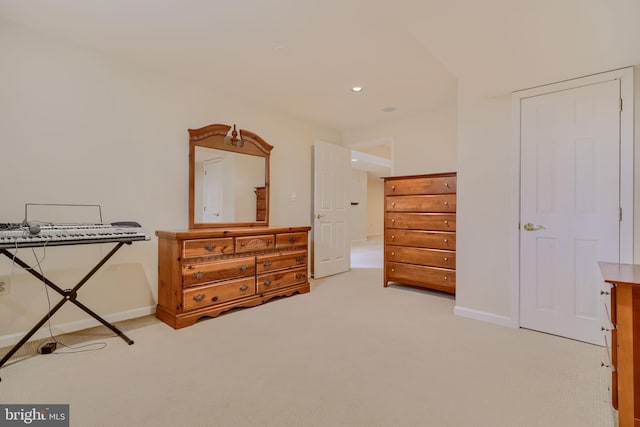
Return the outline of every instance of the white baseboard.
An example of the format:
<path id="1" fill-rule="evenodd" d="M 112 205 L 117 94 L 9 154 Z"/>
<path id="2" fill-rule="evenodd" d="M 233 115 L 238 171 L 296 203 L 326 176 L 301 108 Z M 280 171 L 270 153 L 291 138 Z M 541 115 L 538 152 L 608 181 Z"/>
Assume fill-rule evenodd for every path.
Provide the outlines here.
<path id="1" fill-rule="evenodd" d="M 62 324 L 56 324 L 52 325 L 53 334 L 57 336 L 63 334 L 77 331 L 102 325 L 101 323 L 91 317 Z M 141 317 L 155 313 L 157 307 L 153 306 L 148 306 L 122 312 L 114 313 L 108 315 L 102 316 L 107 322 L 111 323 Z M 6 347 L 15 345 L 18 342 L 26 335 L 28 331 L 24 331 L 16 333 L 0 336 L 0 347 Z M 32 341 L 48 337 L 50 336 L 49 329 L 45 323 L 28 341 Z"/>
<path id="2" fill-rule="evenodd" d="M 500 325 L 513 328 L 517 328 L 519 327 L 518 323 L 513 318 L 505 316 L 497 315 L 493 313 L 486 312 L 462 307 L 458 306 L 454 306 L 454 314 L 463 317 L 470 318 L 472 319 Z"/>

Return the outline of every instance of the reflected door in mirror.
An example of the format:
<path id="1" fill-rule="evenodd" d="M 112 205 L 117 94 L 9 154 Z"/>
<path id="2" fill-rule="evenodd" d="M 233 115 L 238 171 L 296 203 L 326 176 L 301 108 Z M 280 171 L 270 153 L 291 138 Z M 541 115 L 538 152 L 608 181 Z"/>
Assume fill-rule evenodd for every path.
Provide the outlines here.
<path id="1" fill-rule="evenodd" d="M 231 223 L 256 221 L 256 213 L 258 208 L 255 190 L 259 187 L 264 187 L 266 178 L 265 161 L 263 157 L 242 154 L 199 146 L 195 148 L 194 171 L 194 207 L 195 223 Z"/>

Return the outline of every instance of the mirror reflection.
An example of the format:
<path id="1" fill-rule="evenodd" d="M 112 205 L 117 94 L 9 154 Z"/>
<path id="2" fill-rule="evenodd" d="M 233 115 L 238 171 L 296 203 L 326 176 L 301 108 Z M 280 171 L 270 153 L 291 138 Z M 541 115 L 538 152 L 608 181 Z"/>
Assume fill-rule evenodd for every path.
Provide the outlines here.
<path id="1" fill-rule="evenodd" d="M 194 158 L 194 223 L 231 223 L 265 221 L 265 205 L 266 159 L 262 157 L 196 146 Z"/>

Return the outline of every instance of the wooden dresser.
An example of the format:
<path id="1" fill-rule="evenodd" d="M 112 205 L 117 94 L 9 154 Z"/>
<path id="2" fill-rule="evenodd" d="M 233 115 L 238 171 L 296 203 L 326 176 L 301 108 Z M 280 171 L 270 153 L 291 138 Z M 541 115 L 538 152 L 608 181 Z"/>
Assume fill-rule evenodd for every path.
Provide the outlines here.
<path id="1" fill-rule="evenodd" d="M 256 221 L 266 221 L 266 187 L 255 187 L 256 201 Z"/>
<path id="2" fill-rule="evenodd" d="M 454 294 L 456 279 L 455 271 L 456 225 L 456 173 L 442 173 L 437 174 L 388 177 L 384 178 L 385 207 L 384 216 L 384 286 L 391 282 L 416 286 Z"/>
<path id="3" fill-rule="evenodd" d="M 605 324 L 602 329 L 606 332 L 607 352 L 609 359 L 601 364 L 612 367 L 612 379 L 611 383 L 612 401 L 614 408 L 618 410 L 618 427 L 640 427 L 640 265 L 610 263 L 600 262 L 600 269 L 606 283 L 610 285 L 609 289 L 602 290 L 601 294 L 608 296 L 610 304 L 606 304 L 609 315 L 610 324 Z"/>
<path id="4" fill-rule="evenodd" d="M 157 231 L 158 241 L 158 299 L 156 317 L 176 329 L 192 325 L 201 317 L 214 317 L 235 307 L 247 307 L 262 304 L 271 298 L 309 292 L 310 286 L 308 279 L 308 232 L 311 227 L 199 229 L 184 231 Z"/>

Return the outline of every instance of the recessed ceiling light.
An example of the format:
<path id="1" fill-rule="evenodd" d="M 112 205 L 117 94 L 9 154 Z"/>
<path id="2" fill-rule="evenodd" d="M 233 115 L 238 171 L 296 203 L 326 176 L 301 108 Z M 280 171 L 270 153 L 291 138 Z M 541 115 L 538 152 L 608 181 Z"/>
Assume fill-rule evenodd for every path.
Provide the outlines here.
<path id="1" fill-rule="evenodd" d="M 388 112 L 387 113 L 396 111 L 396 107 L 385 107 L 381 110 L 384 112 Z"/>
<path id="2" fill-rule="evenodd" d="M 358 93 L 362 91 L 362 87 L 358 86 L 355 86 L 351 88 L 352 92 L 357 93 Z"/>

